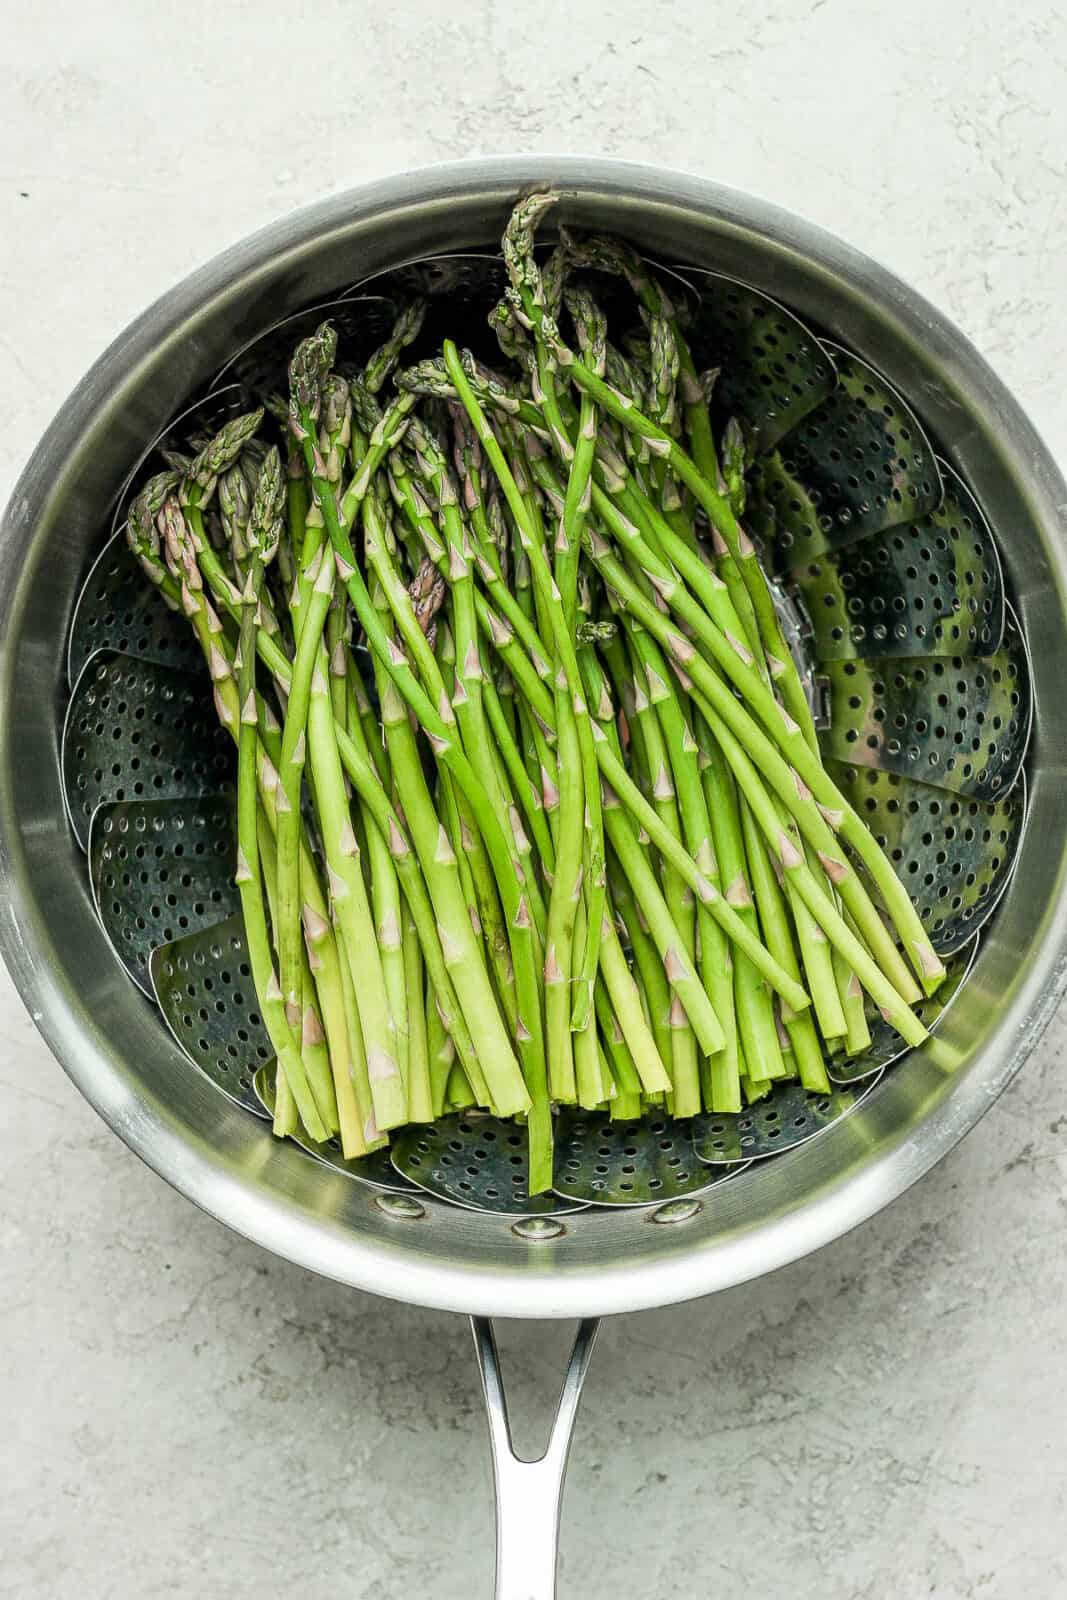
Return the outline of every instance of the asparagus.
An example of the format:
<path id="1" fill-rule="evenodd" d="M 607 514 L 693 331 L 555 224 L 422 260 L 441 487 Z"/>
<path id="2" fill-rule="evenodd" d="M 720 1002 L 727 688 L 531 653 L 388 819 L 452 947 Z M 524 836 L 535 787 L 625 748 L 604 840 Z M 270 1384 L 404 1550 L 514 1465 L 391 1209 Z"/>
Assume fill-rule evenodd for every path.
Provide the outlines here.
<path id="1" fill-rule="evenodd" d="M 425 1029 L 427 1042 L 426 1046 L 431 1088 L 431 1108 L 433 1121 L 444 1115 L 449 1077 L 456 1059 L 455 1046 L 449 1030 L 445 1027 L 437 1001 L 436 993 L 431 984 L 427 986 L 425 1005 L 426 1009 Z"/>
<path id="2" fill-rule="evenodd" d="M 511 284 L 510 301 L 512 312 L 534 330 L 536 345 L 535 383 L 556 448 L 572 465 L 562 509 L 563 544 L 561 574 L 567 589 L 564 593 L 547 566 L 536 532 L 532 542 L 519 514 L 514 482 L 488 429 L 483 410 L 469 383 L 455 346 L 446 340 L 443 349 L 445 364 L 519 523 L 520 541 L 529 559 L 537 597 L 547 617 L 557 658 L 555 665 L 573 705 L 580 750 L 587 822 L 583 866 L 586 877 L 586 934 L 574 998 L 573 1025 L 583 1029 L 591 1012 L 601 925 L 605 901 L 604 826 L 601 819 L 596 757 L 576 659 L 569 635 L 571 574 L 582 532 L 588 508 L 587 497 L 595 436 L 595 416 L 583 412 L 582 425 L 588 437 L 579 436 L 577 450 L 571 443 L 555 400 L 554 369 L 540 331 L 546 307 L 552 309 L 561 292 L 564 258 L 559 254 L 552 258 L 555 274 L 548 291 L 533 256 L 533 230 L 544 206 L 536 194 L 516 205 L 503 236 L 502 249 Z M 604 334 L 591 303 L 571 298 L 581 342 L 595 370 L 603 365 Z M 527 434 L 527 455 L 533 463 L 544 454 L 535 434 Z"/>
<path id="3" fill-rule="evenodd" d="M 739 803 L 734 781 L 704 719 L 698 714 L 701 780 L 712 833 L 713 850 L 725 896 L 743 922 L 754 932 L 757 924 L 742 836 Z M 769 990 L 745 952 L 734 951 L 732 966 L 732 992 L 738 1024 L 737 1049 L 737 1076 L 716 1074 L 714 1064 L 711 1073 L 711 1108 L 717 1111 L 740 1111 L 741 1055 L 752 1073 L 769 1075 L 778 1063 L 779 1051 Z"/>
<path id="4" fill-rule="evenodd" d="M 724 641 L 740 663 L 739 670 L 725 653 L 716 648 L 716 657 L 751 700 L 775 740 L 790 757 L 794 769 L 818 806 L 832 819 L 833 830 L 854 849 L 880 890 L 913 964 L 928 993 L 934 991 L 944 976 L 943 966 L 933 949 L 908 895 L 871 833 L 830 779 L 807 744 L 801 727 L 768 696 L 744 656 Z M 600 403 L 627 426 L 665 446 L 668 459 L 718 525 L 732 527 L 731 516 L 724 500 L 702 478 L 686 454 L 667 435 L 625 405 L 597 376 L 572 361 L 576 381 L 589 390 Z M 756 578 L 749 591 L 755 605 Z M 762 577 L 757 574 L 759 586 L 767 593 Z"/>
<path id="5" fill-rule="evenodd" d="M 180 584 L 181 608 L 191 623 L 206 658 L 214 687 L 214 702 L 220 720 L 236 742 L 239 738 L 241 706 L 234 674 L 234 654 L 217 615 L 205 598 L 196 554 L 203 546 L 202 522 L 200 537 L 193 536 L 176 498 L 165 502 L 159 518 L 171 584 Z M 337 1129 L 337 1111 L 332 1085 L 320 1054 L 310 1052 L 303 1063 L 312 1102 L 304 1107 L 315 1125 L 322 1125 L 327 1134 Z M 259 749 L 257 782 L 270 826 L 277 830 L 276 776 L 272 789 L 263 777 L 263 752 Z M 294 1028 L 302 1032 L 305 964 L 300 957 L 298 997 L 284 1011 L 291 1035 Z M 286 1086 L 279 1097 L 277 1123 L 288 1130 L 290 1114 L 295 1114 L 294 1098 Z M 242 439 L 242 419 L 235 425 L 229 424 L 217 442 L 220 458 L 227 456 L 227 440 Z M 274 890 L 275 873 L 272 865 L 267 885 L 268 893 Z M 142 518 L 131 518 L 131 530 L 142 526 Z M 300 842 L 305 866 L 313 874 Z"/>
<path id="6" fill-rule="evenodd" d="M 552 1103 L 572 1103 L 620 1119 L 665 1106 L 672 1115 L 740 1111 L 785 1075 L 825 1090 L 825 1050 L 866 1047 L 865 992 L 911 1044 L 926 1036 L 909 1003 L 937 983 L 941 968 L 890 865 L 822 768 L 812 723 L 754 550 L 741 529 L 749 446 L 735 423 L 717 444 L 681 321 L 658 279 L 626 245 L 566 238 L 542 268 L 533 254 L 533 230 L 551 197 L 539 195 L 518 205 L 503 242 L 511 288 L 490 317 L 508 365 L 496 374 L 446 340 L 440 356 L 394 372 L 422 322 L 422 306 L 405 309 L 383 347 L 346 379 L 328 324 L 298 346 L 290 367 L 290 402 L 270 402 L 288 429 L 286 468 L 261 411 L 234 420 L 148 485 L 129 510 L 130 547 L 169 605 L 187 614 L 209 665 L 217 713 L 238 745 L 238 875 L 254 981 L 278 1061 L 275 1131 L 327 1136 L 338 1127 L 346 1156 L 385 1144 L 392 1129 L 474 1105 L 527 1120 L 532 1192 L 552 1185 Z M 634 291 L 645 329 L 613 331 L 575 266 L 620 273 Z"/>
<path id="7" fill-rule="evenodd" d="M 655 643 L 642 628 L 631 627 L 630 636 L 644 676 L 649 702 L 659 719 L 669 755 L 671 776 L 688 851 L 714 888 L 722 892 L 721 869 L 713 847 L 711 822 L 700 775 L 700 751 L 670 673 Z M 740 1110 L 738 1036 L 734 1021 L 733 965 L 727 936 L 706 905 L 697 902 L 701 974 L 708 993 L 724 1027 L 726 1041 L 722 1051 L 709 1059 L 707 1101 L 710 1110 Z"/>
<path id="8" fill-rule="evenodd" d="M 631 734 L 638 725 L 642 731 L 645 788 L 664 827 L 681 843 L 682 829 L 672 771 L 663 734 L 653 705 L 640 682 L 641 662 L 635 646 L 628 660 L 634 678 L 633 715 L 630 721 Z M 672 1075 L 675 1115 L 691 1116 L 700 1110 L 699 1066 L 695 1034 L 678 1000 L 673 1001 L 670 1012 Z M 696 961 L 696 902 L 692 890 L 674 865 L 664 864 L 662 883 L 667 904 L 689 959 Z M 701 981 L 715 1010 L 715 1002 L 701 972 Z"/>
<path id="9" fill-rule="evenodd" d="M 405 991 L 408 998 L 408 1038 L 407 1071 L 408 1115 L 411 1122 L 431 1122 L 433 1118 L 432 1092 L 426 1023 L 424 966 L 418 937 L 409 909 L 405 906 L 402 912 L 402 946 L 405 980 Z"/>
<path id="10" fill-rule="evenodd" d="M 748 805 L 742 803 L 741 814 L 742 829 L 763 938 L 780 963 L 799 981 L 800 971 L 783 891 L 778 882 L 767 847 Z M 787 1043 L 792 1049 L 801 1081 L 806 1089 L 825 1092 L 829 1087 L 820 1042 L 810 1012 L 797 1013 L 784 1007 L 775 1013 L 784 1025 Z"/>
<path id="11" fill-rule="evenodd" d="M 320 494 L 316 492 L 306 525 L 296 588 L 301 599 L 296 648 L 283 728 L 279 783 L 279 834 L 278 839 L 280 942 L 283 990 L 290 981 L 293 968 L 293 927 L 299 925 L 300 878 L 293 845 L 299 824 L 303 764 L 309 750 L 315 774 L 315 795 L 323 839 L 333 919 L 351 959 L 359 960 L 359 978 L 355 985 L 377 1126 L 386 1129 L 406 1122 L 407 1103 L 399 1053 L 398 1024 L 390 1005 L 383 963 L 345 794 L 329 694 L 328 669 L 322 637 L 335 586 L 334 550 L 323 542 Z M 322 405 L 321 389 L 332 359 L 333 345 L 325 341 L 299 347 L 289 371 L 293 406 L 305 397 L 304 426 L 314 428 Z M 339 478 L 340 467 L 322 459 L 316 445 L 312 454 L 324 483 Z"/>
<path id="12" fill-rule="evenodd" d="M 376 659 L 376 669 L 386 674 L 397 692 L 416 714 L 436 753 L 467 799 L 491 858 L 504 909 L 518 948 L 525 945 L 519 934 L 530 911 L 522 886 L 522 877 L 501 823 L 454 733 L 456 717 L 450 706 L 437 709 L 413 670 L 407 656 L 387 630 L 374 607 L 348 535 L 352 517 L 366 496 L 375 470 L 399 441 L 415 397 L 402 395 L 373 431 L 366 457 L 339 503 L 325 475 L 313 439 L 320 347 L 329 340 L 323 335 L 305 342 L 294 361 L 297 371 L 290 425 L 303 448 L 306 466 L 354 609 Z M 536 1043 L 540 1027 L 539 1007 L 520 1020 L 523 1033 Z M 514 1085 L 505 1099 L 514 1099 Z"/>
<path id="13" fill-rule="evenodd" d="M 277 1056 L 279 1067 L 306 1129 L 313 1139 L 324 1139 L 328 1134 L 310 1087 L 300 1049 L 294 1036 L 270 950 L 260 859 L 257 778 L 258 756 L 258 718 L 255 702 L 255 651 L 253 647 L 255 616 L 263 574 L 275 554 L 280 536 L 279 517 L 280 463 L 275 452 L 266 462 L 249 516 L 248 533 L 252 558 L 242 601 L 242 661 L 238 694 L 240 725 L 238 748 L 237 868 L 235 878 L 240 895 L 253 980 L 261 1000 L 264 1022 Z M 185 574 L 186 586 L 192 576 L 193 562 L 188 563 Z"/>
<path id="14" fill-rule="evenodd" d="M 469 917 L 460 882 L 456 854 L 433 806 L 405 705 L 382 663 L 375 663 L 387 745 L 399 796 L 435 911 L 444 959 L 478 1052 L 478 1056 L 497 1111 L 504 1116 L 529 1110 L 531 1103 L 500 1013 Z"/>
<path id="15" fill-rule="evenodd" d="M 811 788 L 816 801 L 834 817 L 834 827 L 861 858 L 879 888 L 926 990 L 933 993 L 945 972 L 933 950 L 907 894 L 875 840 L 834 785 L 805 741 L 803 720 L 811 714 L 795 700 L 791 684 L 796 671 L 782 643 L 772 601 L 752 546 L 735 520 L 727 496 L 704 477 L 699 468 L 667 431 L 637 410 L 630 396 L 619 393 L 566 345 L 553 318 L 547 315 L 530 246 L 534 226 L 556 197 L 549 192 L 532 195 L 517 206 L 504 241 L 505 258 L 523 289 L 522 310 L 561 369 L 610 416 L 667 462 L 694 495 L 740 568 L 756 615 L 761 637 L 774 645 L 774 660 L 800 721 L 788 711 L 783 716 L 771 697 L 754 694 L 761 717 L 789 755 L 803 782 Z M 745 691 L 749 696 L 762 687 L 753 673 Z M 564 458 L 569 460 L 570 441 L 558 441 Z"/>
<path id="16" fill-rule="evenodd" d="M 388 337 L 369 358 L 362 375 L 362 382 L 369 394 L 377 394 L 395 368 L 401 354 L 418 336 L 423 324 L 429 303 L 423 298 L 417 297 L 404 307 L 398 316 Z"/>
<path id="17" fill-rule="evenodd" d="M 396 920 L 399 905 L 390 906 L 388 916 L 375 925 L 344 790 L 341 763 L 333 731 L 324 653 L 321 649 L 310 682 L 307 723 L 310 757 L 315 773 L 316 801 L 330 885 L 332 912 L 350 958 L 356 961 L 353 973 L 377 1125 L 381 1130 L 402 1124 L 409 1118 L 400 1041 L 403 1036 L 390 1001 L 385 972 L 386 952 L 394 945 L 399 955 L 400 930 Z M 327 551 L 322 566 L 332 589 L 332 553 Z M 300 646 L 312 621 L 310 612 Z M 404 1004 L 402 988 L 398 1004 Z M 406 1030 L 406 1007 L 402 1014 Z"/>

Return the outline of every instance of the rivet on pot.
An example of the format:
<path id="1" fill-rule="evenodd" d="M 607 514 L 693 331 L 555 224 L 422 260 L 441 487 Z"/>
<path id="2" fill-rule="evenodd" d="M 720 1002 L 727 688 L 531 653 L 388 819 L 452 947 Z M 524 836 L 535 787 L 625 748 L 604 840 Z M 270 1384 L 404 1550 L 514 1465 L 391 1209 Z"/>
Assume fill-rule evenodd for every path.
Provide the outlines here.
<path id="1" fill-rule="evenodd" d="M 511 1231 L 518 1237 L 531 1242 L 540 1242 L 558 1238 L 566 1233 L 565 1225 L 559 1220 L 545 1216 L 533 1216 L 520 1220 L 512 1225 Z"/>
<path id="2" fill-rule="evenodd" d="M 658 1207 L 650 1213 L 650 1219 L 654 1224 L 673 1224 L 685 1222 L 696 1216 L 703 1208 L 703 1202 L 695 1197 L 673 1199 Z"/>
<path id="3" fill-rule="evenodd" d="M 375 1196 L 373 1203 L 379 1210 L 392 1219 L 403 1220 L 417 1220 L 426 1216 L 425 1206 L 411 1195 L 398 1193 L 380 1193 Z"/>

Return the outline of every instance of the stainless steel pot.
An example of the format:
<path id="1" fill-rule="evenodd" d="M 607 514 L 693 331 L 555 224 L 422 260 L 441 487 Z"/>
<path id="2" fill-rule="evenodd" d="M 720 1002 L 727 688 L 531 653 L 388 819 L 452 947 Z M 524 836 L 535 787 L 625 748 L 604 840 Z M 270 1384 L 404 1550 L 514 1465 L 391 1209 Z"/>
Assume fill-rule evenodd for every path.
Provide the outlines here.
<path id="1" fill-rule="evenodd" d="M 1023 1063 L 1067 982 L 1064 877 L 1067 864 L 1067 707 L 1059 667 L 1067 641 L 1067 486 L 1021 410 L 963 336 L 913 291 L 838 240 L 766 204 L 690 177 L 604 161 L 512 158 L 439 167 L 368 186 L 299 212 L 225 253 L 158 302 L 113 344 L 66 403 L 20 479 L 0 531 L 0 945 L 32 1016 L 74 1082 L 131 1149 L 200 1206 L 261 1245 L 322 1274 L 384 1295 L 477 1316 L 588 1317 L 673 1303 L 741 1282 L 789 1262 L 862 1222 L 919 1178 L 976 1122 Z M 703 1205 L 568 1216 L 558 1231 L 513 1226 L 504 1218 L 381 1196 L 309 1159 L 224 1099 L 185 1061 L 117 963 L 93 913 L 82 860 L 67 828 L 56 743 L 64 699 L 63 648 L 73 600 L 129 465 L 188 396 L 239 346 L 280 317 L 370 273 L 436 252 L 481 247 L 496 239 L 518 189 L 547 179 L 564 190 L 563 216 L 577 225 L 624 233 L 660 259 L 712 267 L 768 291 L 875 363 L 906 396 L 975 491 L 996 531 L 1032 649 L 1035 713 L 1030 823 L 1013 884 L 982 944 L 965 1000 L 945 1017 L 938 1051 L 915 1052 L 852 1114 L 816 1140 L 719 1188 Z M 476 1328 L 501 1492 L 521 1491 L 523 1512 L 502 1511 L 498 1593 L 515 1598 L 552 1592 L 554 1532 L 567 1442 L 594 1327 L 583 1323 L 552 1448 L 539 1467 L 518 1467 L 510 1457 L 491 1331 L 483 1321 Z"/>

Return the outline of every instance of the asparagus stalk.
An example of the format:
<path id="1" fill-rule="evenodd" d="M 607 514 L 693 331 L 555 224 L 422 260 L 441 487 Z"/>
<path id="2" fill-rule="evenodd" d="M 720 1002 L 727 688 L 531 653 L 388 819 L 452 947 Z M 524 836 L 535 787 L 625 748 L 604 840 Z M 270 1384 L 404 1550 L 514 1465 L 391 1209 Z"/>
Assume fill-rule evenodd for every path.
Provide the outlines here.
<path id="1" fill-rule="evenodd" d="M 700 776 L 699 747 L 674 685 L 673 677 L 655 643 L 643 629 L 631 628 L 630 637 L 645 678 L 649 702 L 659 719 L 669 755 L 671 774 L 687 849 L 713 886 L 722 893 L 720 867 L 713 845 L 709 810 Z M 738 1037 L 735 1022 L 733 966 L 728 939 L 706 905 L 697 903 L 701 976 L 725 1032 L 724 1048 L 710 1059 L 711 1110 L 740 1110 Z"/>
<path id="2" fill-rule="evenodd" d="M 456 347 L 447 340 L 444 346 L 445 365 L 501 487 L 517 526 L 521 550 L 529 561 L 533 583 L 550 631 L 560 683 L 556 704 L 556 714 L 574 722 L 580 756 L 581 779 L 588 820 L 586 826 L 589 891 L 586 944 L 581 963 L 579 984 L 574 1000 L 572 1026 L 584 1027 L 592 1002 L 592 991 L 605 891 L 603 839 L 596 757 L 589 714 L 583 691 L 574 642 L 567 629 L 560 593 L 550 570 L 538 530 L 524 502 L 513 471 L 490 426 L 463 369 Z"/>
<path id="3" fill-rule="evenodd" d="M 568 714 L 566 687 L 557 690 L 556 708 L 559 737 L 559 817 L 554 856 L 554 874 L 548 909 L 544 971 L 547 1046 L 550 1090 L 554 1098 L 563 1103 L 573 1103 L 576 1097 L 575 1066 L 570 1024 L 572 964 L 576 921 L 581 895 L 584 806 L 584 791 L 579 740 L 575 718 Z"/>
<path id="4" fill-rule="evenodd" d="M 777 880 L 765 842 L 747 804 L 742 804 L 741 815 L 742 828 L 763 938 L 769 948 L 785 969 L 799 980 L 800 968 L 783 892 Z M 826 1092 L 829 1085 L 817 1032 L 810 1012 L 796 1013 L 784 1006 L 779 1012 L 801 1081 L 807 1090 Z"/>
<path id="5" fill-rule="evenodd" d="M 401 1063 L 400 1040 L 386 982 L 384 957 L 391 944 L 400 955 L 400 928 L 387 925 L 376 926 L 366 890 L 358 848 L 345 795 L 341 763 L 334 732 L 324 651 L 320 648 L 313 664 L 308 690 L 308 745 L 315 778 L 317 808 L 330 885 L 332 914 L 350 957 L 358 963 L 353 972 L 377 1125 L 381 1130 L 401 1125 L 407 1120 L 407 1100 Z M 332 592 L 334 572 L 332 550 L 325 550 L 311 605 Z M 293 677 L 296 686 L 301 652 L 314 624 L 320 606 L 305 617 Z M 298 695 L 290 695 L 287 724 Z M 285 743 L 283 735 L 283 773 L 285 760 Z M 397 907 L 390 909 L 395 920 Z"/>
<path id="6" fill-rule="evenodd" d="M 402 940 L 406 992 L 408 1003 L 408 1069 L 407 1080 L 409 1120 L 413 1122 L 431 1122 L 434 1116 L 428 1047 L 424 968 L 419 940 L 409 908 L 403 907 Z"/>
<path id="7" fill-rule="evenodd" d="M 507 718 L 502 699 L 491 674 L 486 672 L 483 684 L 483 699 L 493 738 L 502 763 L 545 872 L 550 875 L 554 872 L 555 848 L 546 817 L 542 793 L 531 779 Z"/>
<path id="8" fill-rule="evenodd" d="M 422 328 L 429 302 L 423 297 L 416 297 L 401 310 L 388 337 L 368 359 L 362 375 L 362 384 L 370 395 L 378 393 L 394 370 L 403 351 L 416 340 Z"/>
<path id="9" fill-rule="evenodd" d="M 513 1033 L 517 1033 L 519 1013 L 515 974 L 511 951 L 512 940 L 505 923 L 488 860 L 476 831 L 471 825 L 469 814 L 464 815 L 453 785 L 445 773 L 439 779 L 438 796 L 440 811 L 456 858 L 471 925 L 475 935 L 482 940 L 489 959 L 493 982 L 506 1020 Z"/>
<path id="10" fill-rule="evenodd" d="M 242 600 L 242 660 L 238 693 L 240 724 L 238 739 L 238 857 L 235 878 L 241 898 L 250 966 L 265 1025 L 277 1056 L 278 1064 L 307 1131 L 313 1139 L 323 1140 L 329 1135 L 312 1094 L 298 1044 L 293 1035 L 270 948 L 259 853 L 257 772 L 258 760 L 258 719 L 255 703 L 255 612 L 264 570 L 276 552 L 280 531 L 280 466 L 275 453 L 264 466 L 250 519 L 249 534 L 253 547 L 252 562 Z M 186 580 L 191 576 L 191 565 L 186 571 Z"/>
<path id="11" fill-rule="evenodd" d="M 636 649 L 631 654 L 631 666 L 635 674 L 634 719 L 629 726 L 641 725 L 643 731 L 645 776 L 652 803 L 663 825 L 681 845 L 682 830 L 673 777 L 665 741 L 652 703 L 635 675 L 642 667 Z M 684 1117 L 696 1114 L 701 1108 L 699 1069 L 695 1035 L 677 998 L 672 1004 L 670 1016 L 672 1035 L 672 1076 L 675 1116 Z M 696 962 L 696 914 L 694 893 L 674 866 L 665 864 L 662 875 L 662 883 L 668 908 L 681 935 L 686 954 Z"/>
<path id="12" fill-rule="evenodd" d="M 721 1049 L 725 1041 L 721 1025 L 705 992 L 651 867 L 613 790 L 605 799 L 604 812 L 606 830 L 613 849 L 648 922 L 650 933 L 660 955 L 671 989 L 683 1008 L 702 1049 L 711 1054 Z M 672 837 L 650 805 L 648 811 L 663 841 Z M 625 771 L 619 762 L 616 776 L 626 779 Z M 641 800 L 635 786 L 633 793 Z"/>
<path id="13" fill-rule="evenodd" d="M 555 576 L 550 576 L 536 530 L 530 549 L 519 518 L 520 539 L 529 557 L 537 601 L 549 623 L 557 659 L 555 663 L 573 703 L 582 761 L 585 807 L 588 817 L 583 854 L 586 902 L 586 935 L 574 999 L 572 1023 L 576 1029 L 584 1028 L 591 1014 L 601 925 L 605 901 L 604 826 L 600 812 L 599 785 L 590 723 L 569 631 L 572 583 L 588 508 L 589 477 L 595 446 L 595 418 L 588 406 L 582 416 L 577 451 L 572 445 L 556 400 L 554 378 L 555 364 L 542 337 L 541 323 L 544 312 L 557 307 L 566 273 L 566 255 L 561 251 L 553 255 L 548 290 L 533 255 L 533 236 L 543 205 L 535 194 L 514 207 L 503 237 L 502 250 L 511 283 L 510 310 L 533 330 L 536 350 L 535 397 L 541 401 L 557 451 L 572 465 L 562 508 L 562 575 L 568 591 L 562 593 Z M 580 341 L 595 370 L 603 367 L 605 330 L 590 300 L 571 296 Z M 469 383 L 455 346 L 446 341 L 443 348 L 445 366 L 481 439 L 485 416 Z M 485 446 L 507 501 L 518 516 L 513 484 L 502 473 L 502 454 Z M 525 432 L 526 455 L 533 464 L 545 453 L 535 433 Z"/>
<path id="14" fill-rule="evenodd" d="M 639 990 L 628 965 L 616 930 L 610 918 L 605 917 L 602 929 L 600 952 L 600 967 L 611 1004 L 645 1093 L 669 1091 L 671 1081 L 643 1011 Z"/>
<path id="15" fill-rule="evenodd" d="M 467 1021 L 495 1108 L 502 1117 L 528 1111 L 532 1104 L 500 1013 L 468 914 L 451 841 L 436 814 L 426 782 L 405 703 L 380 659 L 376 664 L 383 725 L 397 792 L 435 911 L 444 960 Z"/>
<path id="16" fill-rule="evenodd" d="M 595 1007 L 608 1068 L 616 1090 L 611 1109 L 612 1119 L 627 1120 L 640 1116 L 642 1107 L 641 1082 L 626 1044 L 625 1037 L 614 1012 L 601 973 L 595 992 Z"/>
<path id="17" fill-rule="evenodd" d="M 425 1030 L 427 1043 L 426 1047 L 430 1077 L 432 1118 L 436 1119 L 444 1115 L 449 1077 L 456 1059 L 455 1045 L 449 1031 L 445 1026 L 438 1007 L 436 994 L 431 985 L 427 985 L 425 1006 L 426 1010 Z"/>
<path id="18" fill-rule="evenodd" d="M 664 1068 L 671 1062 L 673 1051 L 670 1024 L 671 993 L 663 965 L 649 931 L 648 924 L 635 899 L 628 880 L 616 860 L 609 864 L 609 879 L 611 886 L 611 900 L 617 919 L 617 929 L 629 950 L 635 975 L 638 982 L 648 1025 Z"/>
<path id="19" fill-rule="evenodd" d="M 742 836 L 738 796 L 732 777 L 704 719 L 698 714 L 699 765 L 722 892 L 743 922 L 755 933 L 757 924 Z M 743 1060 L 750 1075 L 767 1076 L 780 1069 L 780 1054 L 774 1022 L 770 990 L 744 952 L 734 950 L 732 964 L 734 1005 L 738 1028 L 738 1078 L 716 1074 L 714 1062 L 711 1074 L 712 1107 L 716 1111 L 739 1111 Z"/>

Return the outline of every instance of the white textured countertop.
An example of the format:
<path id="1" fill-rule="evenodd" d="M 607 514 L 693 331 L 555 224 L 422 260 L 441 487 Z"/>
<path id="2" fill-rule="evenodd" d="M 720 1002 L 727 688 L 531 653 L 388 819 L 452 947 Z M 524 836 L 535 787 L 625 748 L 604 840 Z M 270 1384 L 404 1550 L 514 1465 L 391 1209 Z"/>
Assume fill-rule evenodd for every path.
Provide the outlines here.
<path id="1" fill-rule="evenodd" d="M 110 338 L 174 280 L 253 228 L 327 191 L 425 162 L 485 152 L 584 150 L 688 168 L 787 205 L 875 255 L 945 309 L 1001 372 L 1061 459 L 1066 459 L 1067 23 L 1061 6 L 976 0 L 935 13 L 919 0 L 779 0 L 778 5 L 588 0 L 438 5 L 133 3 L 2 6 L 7 61 L 0 138 L 0 501 L 64 395 Z M 229 1234 L 139 1166 L 73 1091 L 0 974 L 0 1595 L 29 1600 L 254 1600 L 282 1594 L 451 1600 L 489 1593 L 492 1553 L 486 1442 L 469 1335 L 461 1320 L 390 1305 L 312 1278 Z M 1018 1081 L 959 1150 L 891 1209 L 830 1250 L 717 1300 L 613 1321 L 603 1333 L 579 1422 L 565 1511 L 561 1576 L 563 1600 L 677 1599 L 722 1588 L 769 1600 L 1052 1600 L 1067 1593 L 1065 1457 L 1067 1430 L 1067 1126 L 1063 1090 L 1067 1019 L 1062 1012 Z M 552 1391 L 562 1358 L 560 1329 L 505 1329 L 520 1406 Z"/>

